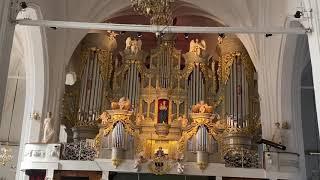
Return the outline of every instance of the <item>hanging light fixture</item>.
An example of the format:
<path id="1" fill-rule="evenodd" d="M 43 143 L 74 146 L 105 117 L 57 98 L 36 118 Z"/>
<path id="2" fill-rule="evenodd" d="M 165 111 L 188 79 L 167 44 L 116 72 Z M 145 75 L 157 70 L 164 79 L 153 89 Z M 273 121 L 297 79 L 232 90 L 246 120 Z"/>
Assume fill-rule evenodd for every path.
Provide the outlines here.
<path id="1" fill-rule="evenodd" d="M 153 25 L 172 25 L 173 21 L 171 8 L 174 1 L 175 0 L 131 0 L 132 6 L 134 10 L 135 11 L 141 15 L 145 16 L 150 17 L 150 24 Z"/>

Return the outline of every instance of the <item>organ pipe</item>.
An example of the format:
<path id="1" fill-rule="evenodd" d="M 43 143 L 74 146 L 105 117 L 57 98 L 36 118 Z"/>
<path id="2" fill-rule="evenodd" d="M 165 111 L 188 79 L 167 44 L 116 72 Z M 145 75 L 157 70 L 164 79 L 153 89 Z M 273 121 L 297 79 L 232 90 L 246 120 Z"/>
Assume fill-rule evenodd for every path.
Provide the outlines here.
<path id="1" fill-rule="evenodd" d="M 125 96 L 129 98 L 133 106 L 136 107 L 136 105 L 138 102 L 139 93 L 140 85 L 139 72 L 137 68 L 137 64 L 133 62 L 132 64 L 131 62 L 128 71 L 126 72 L 125 79 Z"/>
<path id="2" fill-rule="evenodd" d="M 249 124 L 248 123 L 246 118 L 248 113 L 247 107 L 249 102 L 248 93 L 248 82 L 245 76 L 246 75 L 244 66 L 241 61 L 240 57 L 236 57 L 236 59 L 234 60 L 230 70 L 230 77 L 228 82 L 229 101 L 229 112 L 230 116 L 228 121 L 228 125 L 234 127 L 243 128 L 241 127 L 245 127 Z"/>
<path id="3" fill-rule="evenodd" d="M 190 75 L 188 85 L 189 86 L 188 90 L 189 98 L 189 105 L 193 105 L 197 103 L 202 100 L 205 100 L 205 81 L 202 72 L 201 72 L 199 64 L 195 64 L 194 68 L 191 74 Z"/>
<path id="4" fill-rule="evenodd" d="M 207 129 L 205 125 L 201 125 L 198 130 L 196 134 L 191 138 L 188 141 L 187 149 L 192 152 L 199 151 L 210 153 L 216 152 L 217 148 L 216 147 L 217 143 L 215 139 L 210 135 L 209 134 Z"/>
<path id="5" fill-rule="evenodd" d="M 108 138 L 108 148 L 115 148 L 125 150 L 130 149 L 133 145 L 133 137 L 127 133 L 126 134 L 125 129 L 123 123 L 119 122 L 117 122 L 111 134 L 109 134 L 107 138 Z M 111 135 L 111 139 L 110 137 Z"/>
<path id="6" fill-rule="evenodd" d="M 166 47 L 165 47 L 164 51 L 161 51 L 159 65 L 159 84 L 160 88 L 169 88 L 170 84 L 170 79 L 169 79 L 171 72 L 171 63 L 170 65 L 171 59 L 171 49 Z"/>
<path id="7" fill-rule="evenodd" d="M 102 94 L 103 85 L 103 81 L 100 72 L 99 62 L 98 55 L 99 52 L 95 49 L 91 49 L 87 58 L 84 70 L 83 71 L 81 78 L 81 84 L 80 97 L 79 104 L 78 119 L 80 123 L 84 123 L 89 125 L 94 123 L 96 118 L 100 113 Z"/>
<path id="8" fill-rule="evenodd" d="M 115 126 L 112 132 L 112 147 L 119 148 L 120 148 L 124 149 L 125 147 L 125 133 L 123 124 L 120 122 L 118 122 Z"/>

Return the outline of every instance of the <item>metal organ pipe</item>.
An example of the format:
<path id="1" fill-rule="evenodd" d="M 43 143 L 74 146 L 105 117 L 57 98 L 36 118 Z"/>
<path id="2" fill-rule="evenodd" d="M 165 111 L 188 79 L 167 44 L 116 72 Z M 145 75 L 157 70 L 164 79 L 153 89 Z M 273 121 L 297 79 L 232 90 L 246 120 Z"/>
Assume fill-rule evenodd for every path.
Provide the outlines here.
<path id="1" fill-rule="evenodd" d="M 241 127 L 244 127 L 244 123 L 243 125 L 244 121 L 243 106 L 243 91 L 242 93 L 243 86 L 243 82 L 242 84 L 243 79 L 242 66 L 241 61 L 239 64 L 239 68 L 240 74 L 239 72 L 240 77 L 240 81 L 239 83 L 240 89 L 239 87 L 240 91 L 240 113 L 241 123 Z"/>
<path id="2" fill-rule="evenodd" d="M 205 126 L 203 125 L 201 125 L 198 130 L 196 136 L 196 150 L 199 151 L 208 152 L 208 147 L 207 149 L 208 145 L 208 140 L 207 140 L 209 137 L 208 132 Z"/>
<path id="3" fill-rule="evenodd" d="M 195 77 L 196 79 L 195 74 L 196 74 L 194 70 L 193 73 L 192 80 L 193 78 L 192 82 L 193 86 L 192 84 L 193 88 L 191 89 L 193 89 L 192 98 L 192 104 L 193 106 L 196 102 L 196 98 L 195 100 L 196 96 L 195 92 L 196 86 L 196 82 Z"/>
<path id="4" fill-rule="evenodd" d="M 91 86 L 92 89 L 90 91 L 90 96 L 89 113 L 89 121 L 93 120 L 94 116 L 94 107 L 93 107 L 95 100 L 95 94 L 96 88 L 92 88 L 93 87 L 95 87 L 96 83 L 95 85 L 96 80 L 97 76 L 96 78 L 98 72 L 97 71 L 97 56 L 93 57 L 95 58 L 92 64 L 92 75 Z"/>
<path id="5" fill-rule="evenodd" d="M 83 73 L 81 77 L 81 88 L 80 92 L 79 111 L 79 115 L 78 117 L 80 122 L 90 122 L 95 121 L 95 119 L 100 112 L 101 104 L 101 97 L 103 85 L 102 76 L 101 78 L 100 72 L 98 54 L 99 52 L 95 50 L 90 50 L 88 58 L 86 61 L 85 67 Z"/>
<path id="6" fill-rule="evenodd" d="M 80 99 L 80 103 L 79 103 L 80 105 L 78 115 L 78 120 L 83 121 L 84 104 L 85 104 L 84 94 L 87 92 L 85 92 L 86 82 L 87 84 L 86 80 L 88 71 L 88 65 L 86 65 L 83 72 L 81 82 Z M 89 56 L 90 58 L 90 53 Z M 88 57 L 88 59 L 87 62 L 89 59 Z"/>
<path id="7" fill-rule="evenodd" d="M 129 89 L 128 93 L 128 97 L 132 102 L 132 93 L 133 79 L 133 68 L 131 63 L 130 65 L 130 72 L 129 70 L 130 73 L 128 78 L 129 82 L 129 84 L 128 91 Z"/>
<path id="8" fill-rule="evenodd" d="M 197 67 L 199 66 L 196 65 L 194 70 L 195 74 L 195 78 L 194 82 L 195 86 L 194 84 L 195 88 L 195 92 L 194 97 L 195 95 L 195 100 L 194 104 L 198 102 L 198 96 L 197 92 L 199 87 L 197 86 L 198 82 L 198 76 Z"/>
<path id="9" fill-rule="evenodd" d="M 190 77 L 188 83 L 189 89 L 188 87 L 189 99 L 189 104 L 190 106 L 195 104 L 202 100 L 205 100 L 205 80 L 201 71 L 199 64 L 195 64 L 192 72 L 190 75 Z"/>
<path id="10" fill-rule="evenodd" d="M 236 127 L 243 128 L 241 127 L 246 127 L 248 124 L 246 116 L 249 112 L 247 112 L 247 105 L 249 101 L 248 92 L 248 83 L 246 79 L 246 76 L 245 69 L 241 61 L 240 57 L 237 57 L 234 61 L 231 68 L 231 72 L 230 76 L 229 83 L 230 101 L 229 99 L 230 107 L 230 115 L 233 117 L 228 122 L 231 126 Z"/>
<path id="11" fill-rule="evenodd" d="M 89 115 L 90 98 L 91 90 L 92 87 L 89 86 L 91 86 L 92 76 L 92 64 L 94 60 L 95 56 L 95 52 L 93 52 L 94 56 L 93 54 L 93 59 L 92 59 L 88 61 L 89 67 L 89 71 L 87 79 L 86 95 L 85 97 L 86 101 L 85 106 L 85 121 L 88 121 Z"/>
<path id="12" fill-rule="evenodd" d="M 128 96 L 130 99 L 131 101 L 132 99 L 132 93 L 133 79 L 133 68 L 131 63 L 130 66 L 130 72 L 129 70 L 130 73 L 128 78 L 129 82 L 128 92 Z"/>
<path id="13" fill-rule="evenodd" d="M 112 132 L 112 144 L 113 144 L 112 146 L 116 148 L 120 148 L 124 149 L 125 147 L 125 136 L 124 125 L 120 122 L 118 122 L 115 126 Z"/>
<path id="14" fill-rule="evenodd" d="M 158 56 L 160 56 L 159 67 L 159 86 L 162 88 L 168 88 L 170 85 L 170 79 L 169 79 L 171 71 L 170 67 L 171 63 L 170 65 L 171 52 L 169 48 L 166 48 L 164 52 L 163 50 L 162 53 Z"/>
<path id="15" fill-rule="evenodd" d="M 136 96 L 136 91 L 137 81 L 137 77 L 136 73 L 137 71 L 135 62 L 133 65 L 132 63 L 133 73 L 133 81 L 132 92 L 131 97 L 132 97 L 131 101 L 133 105 L 135 105 L 136 99 L 135 100 Z"/>
<path id="16" fill-rule="evenodd" d="M 130 63 L 129 68 L 125 76 L 125 96 L 130 99 L 131 102 L 134 107 L 135 107 L 136 104 L 138 99 L 139 93 L 140 84 L 139 77 L 139 72 L 137 68 L 137 64 L 135 62 L 131 62 L 133 63 Z"/>

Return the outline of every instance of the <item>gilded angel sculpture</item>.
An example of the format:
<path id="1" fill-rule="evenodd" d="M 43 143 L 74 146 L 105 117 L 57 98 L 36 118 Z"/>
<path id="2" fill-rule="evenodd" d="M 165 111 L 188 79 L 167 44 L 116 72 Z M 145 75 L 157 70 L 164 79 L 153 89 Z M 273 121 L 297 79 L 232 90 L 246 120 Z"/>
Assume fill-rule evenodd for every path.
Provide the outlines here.
<path id="1" fill-rule="evenodd" d="M 131 108 L 131 103 L 129 99 L 124 97 L 123 97 L 117 102 L 112 102 L 111 104 L 111 108 L 114 110 L 118 109 L 123 110 L 130 110 Z"/>
<path id="2" fill-rule="evenodd" d="M 128 37 L 126 40 L 126 45 L 125 49 L 130 49 L 131 45 L 131 41 L 132 41 L 131 37 Z"/>
<path id="3" fill-rule="evenodd" d="M 200 43 L 198 39 L 195 40 L 191 40 L 189 50 L 189 52 L 192 52 L 199 56 L 202 54 L 202 51 L 206 50 L 206 42 L 203 40 L 200 41 Z"/>
<path id="4" fill-rule="evenodd" d="M 125 49 L 128 50 L 129 50 L 134 54 L 136 54 L 141 50 L 142 46 L 142 41 L 140 39 L 138 40 L 133 39 L 130 37 L 129 36 L 126 40 L 126 45 Z"/>
<path id="5" fill-rule="evenodd" d="M 112 51 L 113 50 L 117 48 L 117 44 L 116 37 L 117 36 L 120 34 L 113 32 L 115 31 L 106 31 L 108 32 L 107 37 L 108 39 L 107 44 L 107 48 Z"/>

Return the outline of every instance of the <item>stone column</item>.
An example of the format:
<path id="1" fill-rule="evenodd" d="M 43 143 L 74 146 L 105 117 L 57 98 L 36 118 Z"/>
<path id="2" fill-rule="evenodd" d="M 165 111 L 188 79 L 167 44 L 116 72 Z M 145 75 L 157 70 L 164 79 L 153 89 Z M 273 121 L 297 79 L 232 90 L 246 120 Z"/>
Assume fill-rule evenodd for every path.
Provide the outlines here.
<path id="1" fill-rule="evenodd" d="M 47 169 L 46 171 L 46 175 L 45 179 L 48 180 L 53 180 L 54 178 L 54 169 Z"/>
<path id="2" fill-rule="evenodd" d="M 4 99 L 6 90 L 6 86 L 8 74 L 10 58 L 11 51 L 13 39 L 15 24 L 11 22 L 11 18 L 16 16 L 16 11 L 15 13 L 16 5 L 13 1 L 9 0 L 3 0 L 1 1 L 0 2 L 0 52 L 0 83 L 1 81 L 0 90 L 0 116 L 2 113 L 2 111 L 4 103 Z M 1 121 L 1 115 L 0 117 L 0 123 Z"/>
<path id="3" fill-rule="evenodd" d="M 320 133 L 320 70 L 319 72 L 320 66 L 320 60 L 319 62 L 320 56 L 320 5 L 318 0 L 303 0 L 306 11 L 312 9 L 312 17 L 311 21 L 312 25 L 312 32 L 308 34 L 308 40 L 310 49 L 310 53 L 313 77 L 314 90 L 317 113 L 318 121 L 319 135 Z"/>
<path id="4" fill-rule="evenodd" d="M 109 180 L 109 171 L 103 171 L 102 174 L 102 176 L 101 180 Z"/>

